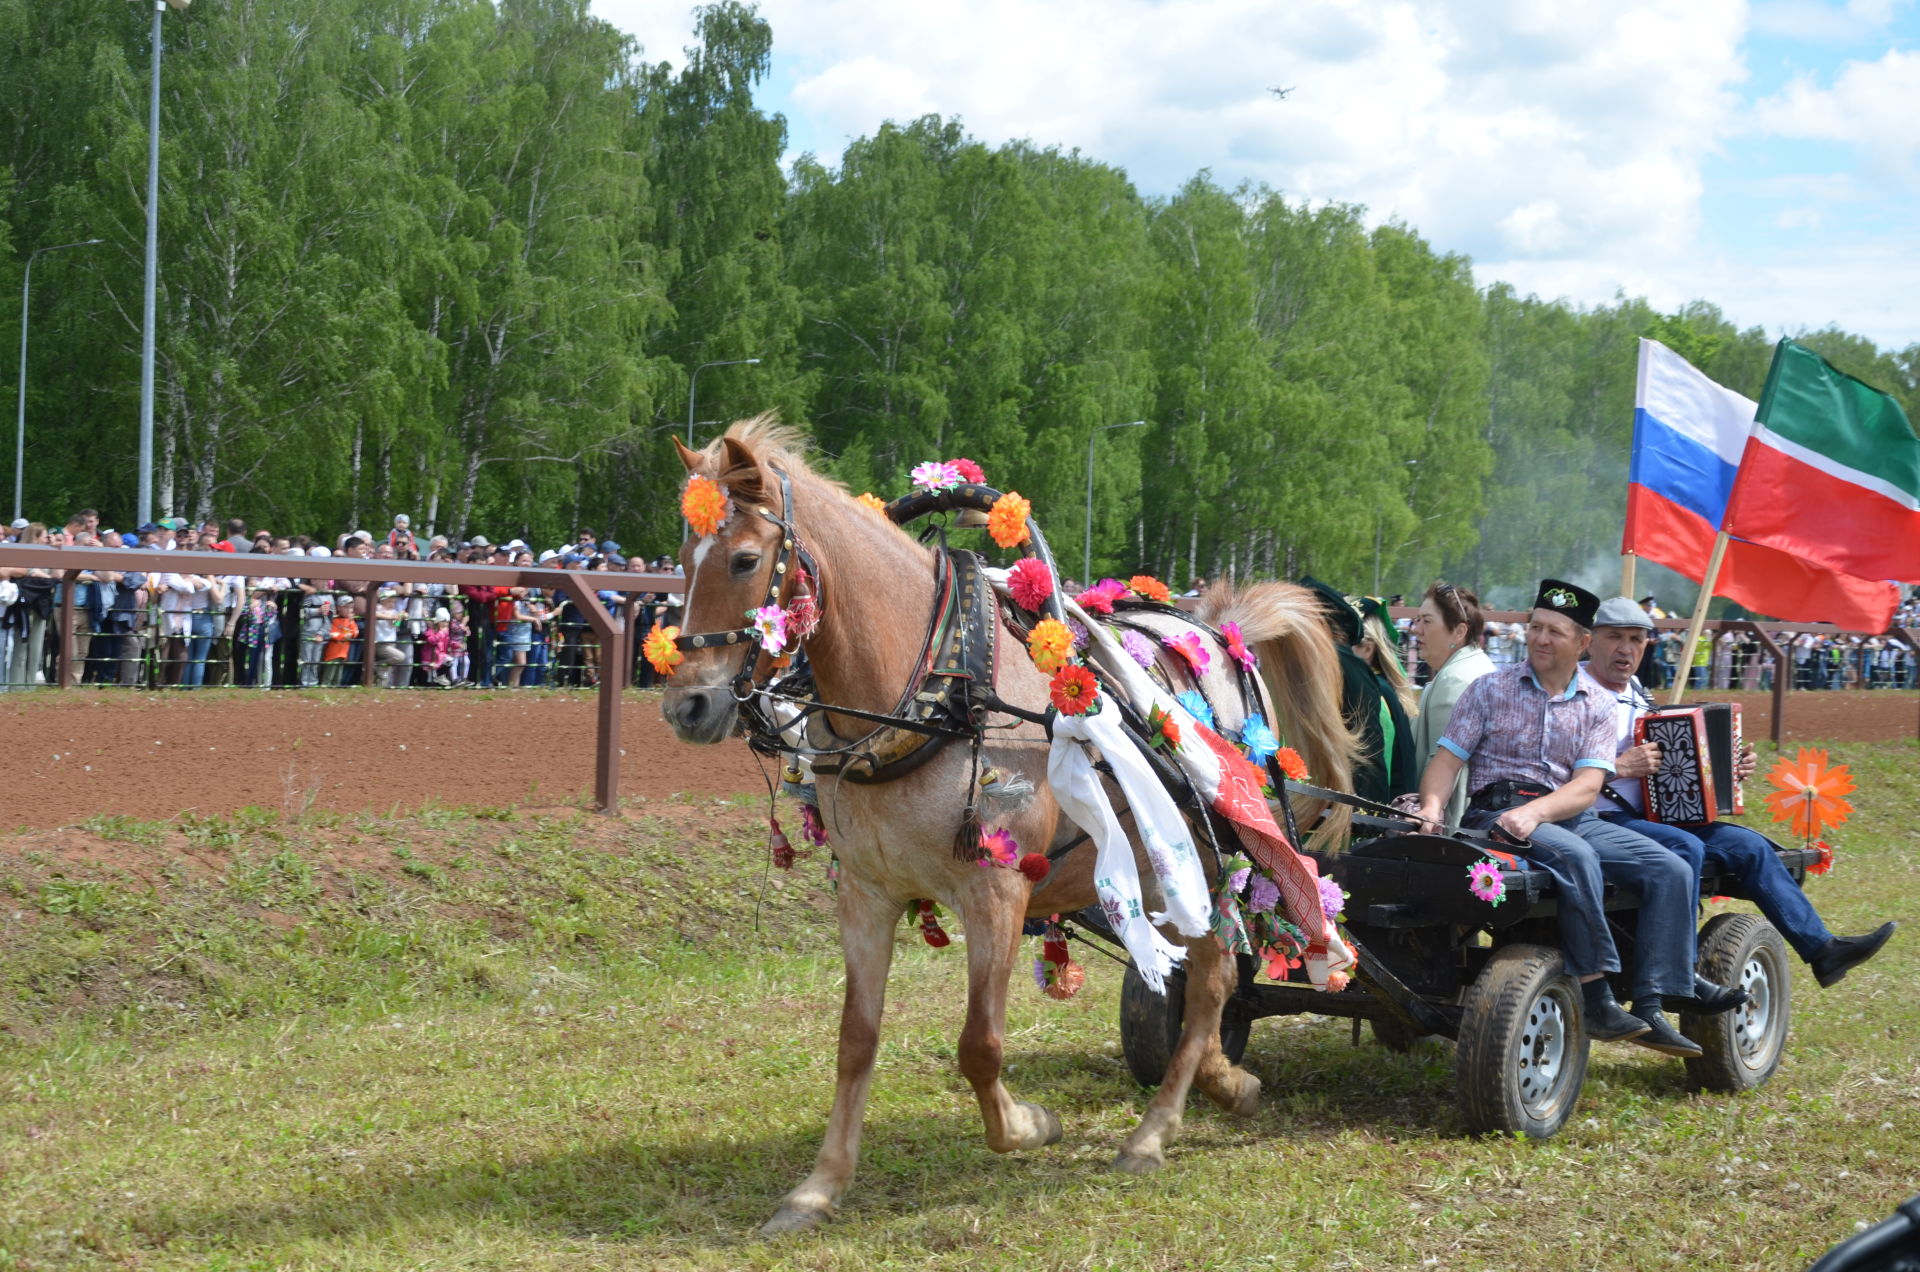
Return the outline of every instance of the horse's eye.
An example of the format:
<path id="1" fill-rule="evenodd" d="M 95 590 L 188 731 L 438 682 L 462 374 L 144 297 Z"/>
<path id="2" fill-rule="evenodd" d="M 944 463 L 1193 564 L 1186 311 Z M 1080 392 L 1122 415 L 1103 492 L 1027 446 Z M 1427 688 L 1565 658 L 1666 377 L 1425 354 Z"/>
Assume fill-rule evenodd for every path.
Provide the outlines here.
<path id="1" fill-rule="evenodd" d="M 741 575 L 750 573 L 757 569 L 761 560 L 760 554 L 748 551 L 743 551 L 735 554 L 732 558 L 730 566 L 732 574 Z"/>

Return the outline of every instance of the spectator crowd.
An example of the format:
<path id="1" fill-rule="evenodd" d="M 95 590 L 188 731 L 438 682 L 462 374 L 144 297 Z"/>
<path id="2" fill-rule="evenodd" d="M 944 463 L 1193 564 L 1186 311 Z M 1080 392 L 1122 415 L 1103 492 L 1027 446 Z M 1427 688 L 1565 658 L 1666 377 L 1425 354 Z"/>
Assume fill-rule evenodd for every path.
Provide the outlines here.
<path id="1" fill-rule="evenodd" d="M 600 573 L 678 573 L 671 557 L 649 561 L 584 527 L 566 544 L 540 551 L 517 538 L 497 545 L 481 534 L 463 542 L 414 534 L 409 516 L 397 516 L 384 538 L 356 529 L 328 543 L 249 528 L 239 519 L 193 525 L 173 517 L 126 532 L 101 527 L 98 513 L 84 508 L 59 528 L 16 519 L 0 542 L 117 549 L 127 553 L 126 569 L 84 571 L 75 579 L 72 681 L 86 684 L 178 688 L 230 685 L 266 688 L 360 685 L 370 640 L 376 686 L 595 687 L 603 670 L 600 643 L 581 605 L 622 606 L 633 594 L 597 588 L 590 601 L 560 587 L 504 587 L 337 580 L 326 577 L 328 559 L 431 561 Z M 19 690 L 56 683 L 62 570 L 0 568 L 0 689 Z M 179 573 L 141 568 L 141 550 L 213 551 L 289 557 L 285 576 Z M 637 618 L 640 632 L 657 620 L 671 624 L 680 596 L 641 593 Z M 636 639 L 631 684 L 651 684 L 654 672 L 638 655 Z"/>

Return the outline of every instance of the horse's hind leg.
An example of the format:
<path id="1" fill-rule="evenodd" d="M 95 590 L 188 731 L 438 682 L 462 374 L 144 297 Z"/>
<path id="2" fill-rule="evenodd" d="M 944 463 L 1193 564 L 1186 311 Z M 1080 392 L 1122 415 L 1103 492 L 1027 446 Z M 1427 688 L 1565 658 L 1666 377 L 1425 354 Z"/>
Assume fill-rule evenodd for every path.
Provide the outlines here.
<path id="1" fill-rule="evenodd" d="M 1063 1132 L 1058 1116 L 1040 1106 L 1014 1100 L 1001 1081 L 1005 1020 L 1010 976 L 1018 956 L 1025 896 L 1024 889 L 1009 872 L 981 872 L 982 878 L 965 901 L 963 911 L 967 935 L 969 989 L 966 1019 L 959 1043 L 959 1068 L 973 1087 L 982 1111 L 987 1145 L 997 1153 L 1057 1143 Z"/>
<path id="2" fill-rule="evenodd" d="M 903 912 L 900 903 L 860 886 L 856 880 L 843 878 L 838 896 L 838 914 L 846 977 L 839 1037 L 836 1092 L 823 1143 L 811 1174 L 783 1199 L 780 1209 L 759 1231 L 765 1237 L 812 1228 L 832 1217 L 834 1207 L 852 1177 L 857 1163 L 865 1103 L 870 1088 L 893 946 L 894 927 Z"/>
<path id="3" fill-rule="evenodd" d="M 1182 1037 L 1168 1064 L 1166 1075 L 1136 1130 L 1128 1138 L 1114 1164 L 1116 1168 L 1131 1173 L 1146 1173 L 1164 1165 L 1164 1148 L 1179 1129 L 1188 1093 L 1196 1080 L 1213 1101 L 1229 1112 L 1249 1116 L 1258 1104 L 1259 1080 L 1231 1063 L 1219 1049 L 1219 1028 L 1222 1008 L 1234 982 L 1236 967 L 1210 936 L 1202 936 L 1189 946 Z"/>

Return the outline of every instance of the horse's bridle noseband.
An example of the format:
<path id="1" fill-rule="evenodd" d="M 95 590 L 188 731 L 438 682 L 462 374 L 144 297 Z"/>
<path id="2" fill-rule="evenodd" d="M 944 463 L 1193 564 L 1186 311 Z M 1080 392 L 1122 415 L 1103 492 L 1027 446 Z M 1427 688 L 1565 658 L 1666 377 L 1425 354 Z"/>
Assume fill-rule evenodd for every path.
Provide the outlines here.
<path id="1" fill-rule="evenodd" d="M 782 500 L 781 514 L 777 516 L 765 506 L 748 509 L 751 513 L 773 523 L 781 532 L 781 540 L 769 579 L 766 600 L 768 606 L 779 606 L 783 589 L 789 581 L 790 567 L 795 557 L 812 582 L 816 607 L 820 605 L 824 592 L 824 584 L 816 562 L 801 544 L 793 523 L 793 497 L 790 477 L 783 471 L 769 467 L 780 481 Z M 759 689 L 753 673 L 761 645 L 759 628 L 750 625 L 724 631 L 677 635 L 673 642 L 680 651 L 699 650 L 744 644 L 747 648 L 741 666 L 729 683 L 729 690 L 736 703 L 746 704 Z M 691 598 L 695 580 L 689 575 L 686 595 Z"/>

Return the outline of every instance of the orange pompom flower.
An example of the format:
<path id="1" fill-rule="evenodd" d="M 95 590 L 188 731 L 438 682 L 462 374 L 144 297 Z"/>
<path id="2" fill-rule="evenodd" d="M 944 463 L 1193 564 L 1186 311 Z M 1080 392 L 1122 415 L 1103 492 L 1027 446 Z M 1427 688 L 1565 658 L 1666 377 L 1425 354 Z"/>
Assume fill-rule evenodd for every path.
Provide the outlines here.
<path id="1" fill-rule="evenodd" d="M 1135 575 L 1128 580 L 1127 587 L 1145 599 L 1163 603 L 1170 603 L 1172 598 L 1169 587 L 1162 582 L 1150 576 L 1142 575 Z"/>
<path id="2" fill-rule="evenodd" d="M 1856 789 L 1847 765 L 1829 765 L 1827 750 L 1799 747 L 1792 762 L 1782 757 L 1768 774 L 1768 780 L 1777 790 L 1765 798 L 1776 822 L 1791 821 L 1793 831 L 1807 839 L 1821 834 L 1825 829 L 1843 824 L 1853 812 L 1852 804 L 1843 797 Z"/>
<path id="3" fill-rule="evenodd" d="M 1293 747 L 1281 747 L 1272 757 L 1289 780 L 1305 782 L 1309 780 L 1309 771 L 1299 753 Z"/>
<path id="4" fill-rule="evenodd" d="M 1027 521 L 1031 513 L 1031 503 L 1016 491 L 1009 491 L 996 500 L 989 513 L 988 520 L 989 534 L 1000 548 L 1010 549 L 1026 543 L 1030 537 Z"/>
<path id="5" fill-rule="evenodd" d="M 1064 623 L 1048 617 L 1037 623 L 1028 638 L 1029 654 L 1036 667 L 1042 672 L 1050 675 L 1067 663 L 1073 650 L 1072 634 Z"/>
<path id="6" fill-rule="evenodd" d="M 678 626 L 663 627 L 656 621 L 643 643 L 643 654 L 658 675 L 669 676 L 675 674 L 674 669 L 685 659 L 675 642 L 681 630 Z"/>
<path id="7" fill-rule="evenodd" d="M 886 515 L 886 502 L 870 492 L 865 492 L 858 496 L 858 502 L 869 509 L 882 515 Z"/>
<path id="8" fill-rule="evenodd" d="M 1098 682 L 1089 670 L 1078 665 L 1070 664 L 1061 667 L 1051 680 L 1049 687 L 1051 702 L 1062 714 L 1076 716 L 1088 714 L 1096 705 L 1099 697 Z"/>
<path id="9" fill-rule="evenodd" d="M 683 515 L 696 534 L 704 537 L 714 534 L 727 519 L 729 512 L 729 502 L 726 490 L 710 478 L 694 475 L 689 478 L 682 495 L 681 508 Z"/>

